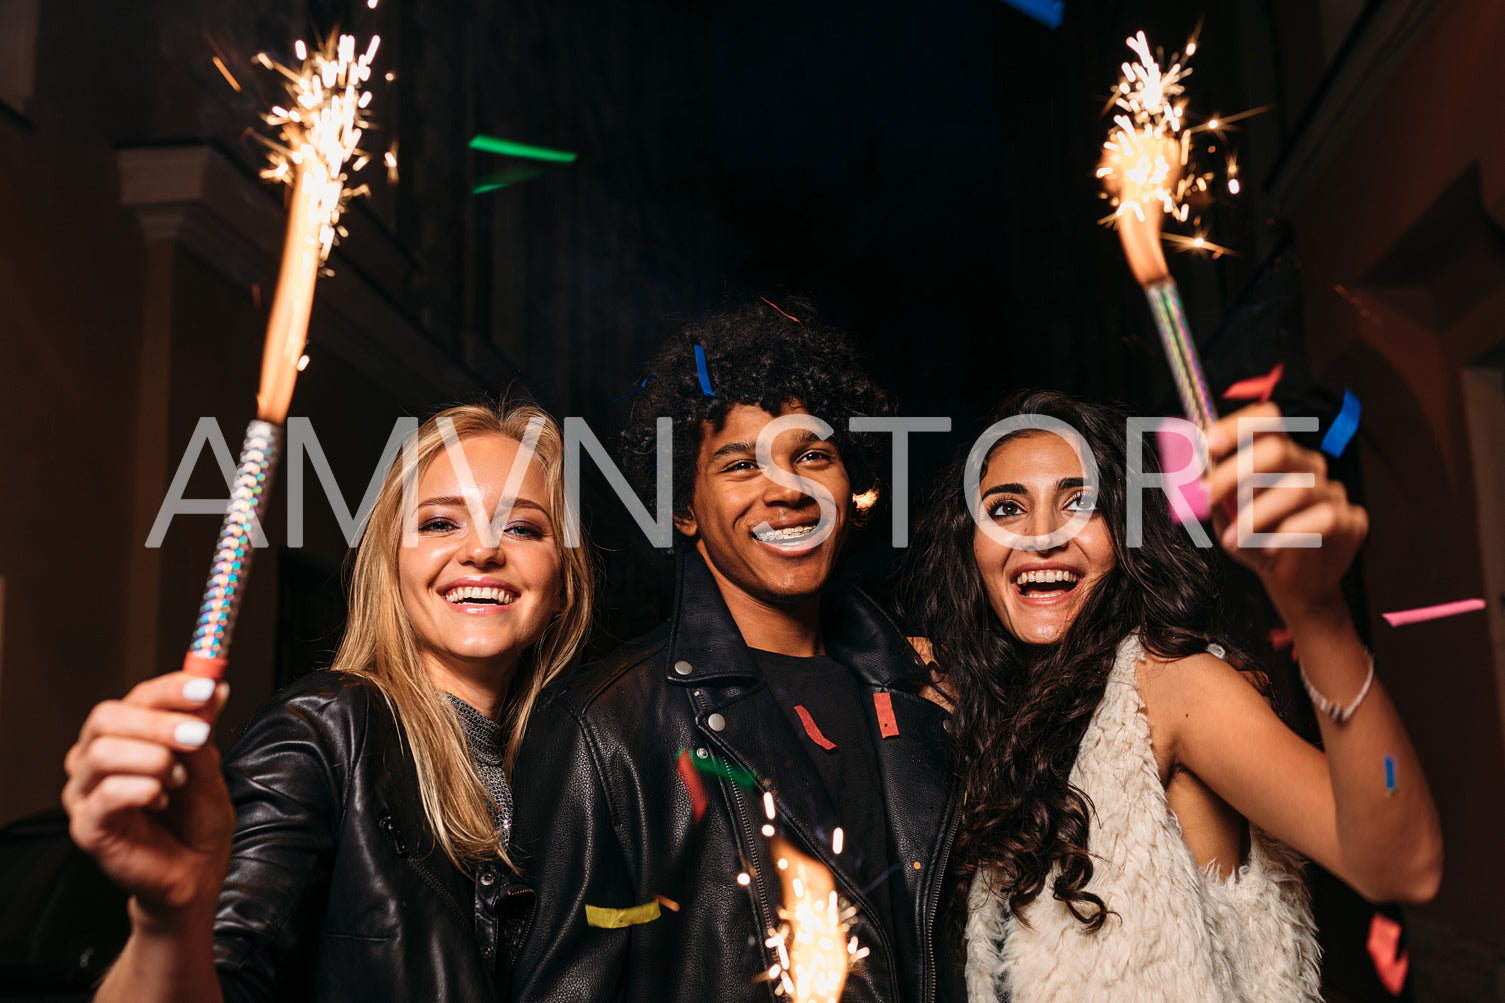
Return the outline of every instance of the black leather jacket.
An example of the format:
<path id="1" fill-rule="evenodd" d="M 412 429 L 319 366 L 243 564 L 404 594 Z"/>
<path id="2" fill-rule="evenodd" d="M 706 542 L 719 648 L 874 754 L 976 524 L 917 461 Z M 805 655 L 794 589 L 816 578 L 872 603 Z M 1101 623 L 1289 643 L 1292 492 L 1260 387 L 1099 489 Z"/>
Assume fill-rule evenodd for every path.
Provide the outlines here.
<path id="1" fill-rule="evenodd" d="M 225 773 L 238 818 L 232 853 L 216 920 L 216 960 L 225 1000 L 475 1001 L 499 999 L 495 961 L 520 934 L 516 917 L 528 914 L 532 893 L 497 863 L 478 864 L 475 880 L 460 872 L 434 844 L 421 808 L 412 761 L 386 702 L 370 683 L 348 675 L 318 671 L 283 690 L 258 712 L 225 760 Z"/>
<path id="2" fill-rule="evenodd" d="M 945 760 L 944 712 L 905 685 L 915 668 L 914 655 L 894 625 L 863 593 L 831 587 L 823 600 L 823 635 L 828 654 L 853 670 L 867 692 L 889 692 L 900 735 L 880 740 L 873 702 L 864 700 L 882 781 L 891 860 L 900 863 L 890 882 L 892 934 L 871 921 L 869 900 L 827 841 L 838 819 L 832 800 L 769 688 L 765 685 L 702 559 L 691 549 L 680 546 L 675 613 L 669 623 L 561 682 L 531 721 L 516 773 L 516 843 L 521 867 L 538 894 L 531 930 L 513 969 L 513 995 L 520 1001 L 654 1000 L 684 1003 L 773 1000 L 777 983 L 761 977 L 775 961 L 764 940 L 776 921 L 780 884 L 763 835 L 763 789 L 775 790 L 785 834 L 832 870 L 843 897 L 860 908 L 855 933 L 872 952 L 849 976 L 844 1002 L 963 1000 L 959 962 L 936 946 L 935 923 L 958 811 Z M 675 762 L 681 748 L 696 756 L 715 756 L 751 771 L 764 786 L 750 790 L 702 773 L 710 807 L 698 824 Z M 619 908 L 651 903 L 657 894 L 676 903 L 650 922 L 618 929 L 587 926 L 584 906 Z M 747 887 L 737 884 L 739 871 L 751 876 Z"/>

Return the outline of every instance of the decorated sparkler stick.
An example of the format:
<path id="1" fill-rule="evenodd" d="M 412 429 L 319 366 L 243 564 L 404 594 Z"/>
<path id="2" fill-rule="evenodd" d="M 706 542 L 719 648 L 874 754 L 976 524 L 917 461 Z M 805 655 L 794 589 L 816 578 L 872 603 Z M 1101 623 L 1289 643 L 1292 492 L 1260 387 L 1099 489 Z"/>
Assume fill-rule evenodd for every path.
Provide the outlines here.
<path id="1" fill-rule="evenodd" d="M 858 945 L 857 938 L 848 932 L 856 909 L 841 904 L 831 871 L 813 858 L 795 849 L 786 839 L 774 836 L 769 843 L 785 893 L 779 912 L 781 923 L 770 935 L 765 944 L 775 951 L 777 959 L 766 974 L 776 985 L 777 994 L 796 1003 L 838 1003 L 852 963 L 867 956 L 869 949 Z M 838 842 L 842 830 L 836 829 Z"/>
<path id="2" fill-rule="evenodd" d="M 1161 244 L 1163 219 L 1168 215 L 1184 223 L 1190 211 L 1184 199 L 1193 191 L 1206 191 L 1209 175 L 1194 174 L 1190 169 L 1190 129 L 1185 126 L 1182 81 L 1190 72 L 1183 57 L 1173 57 L 1170 66 L 1162 71 L 1142 31 L 1127 42 L 1139 59 L 1123 63 L 1114 106 L 1118 109 L 1098 173 L 1117 208 L 1113 216 L 1131 270 L 1145 292 L 1172 371 L 1185 415 L 1206 431 L 1217 417 L 1193 340 L 1188 329 L 1178 287 L 1170 275 Z M 1196 49 L 1194 41 L 1187 46 L 1186 58 Z M 1206 243 L 1199 238 L 1188 242 L 1200 247 Z"/>
<path id="3" fill-rule="evenodd" d="M 311 52 L 302 40 L 295 44 L 302 68 L 293 71 L 261 53 L 256 62 L 285 76 L 288 107 L 274 106 L 265 122 L 280 129 L 280 141 L 266 140 L 272 158 L 262 177 L 289 182 L 292 189 L 283 255 L 265 339 L 255 419 L 248 426 L 230 498 L 219 535 L 195 633 L 182 667 L 187 672 L 219 679 L 224 672 L 236 617 L 253 555 L 252 536 L 257 532 L 278 459 L 281 436 L 298 372 L 306 362 L 303 354 L 316 280 L 335 240 L 346 233 L 338 221 L 348 198 L 365 193 L 367 187 L 347 188 L 346 160 L 357 156 L 350 173 L 360 170 L 370 157 L 358 149 L 371 92 L 363 91 L 380 39 L 374 35 L 364 53 L 356 55 L 353 35 L 333 35 Z"/>

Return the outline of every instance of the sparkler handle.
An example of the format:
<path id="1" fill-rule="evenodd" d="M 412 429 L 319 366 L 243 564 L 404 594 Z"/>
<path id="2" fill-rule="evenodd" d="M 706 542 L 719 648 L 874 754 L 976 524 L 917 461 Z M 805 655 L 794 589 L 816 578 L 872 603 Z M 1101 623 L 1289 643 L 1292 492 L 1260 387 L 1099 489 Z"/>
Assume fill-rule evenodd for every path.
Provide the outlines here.
<path id="1" fill-rule="evenodd" d="M 1172 278 L 1165 278 L 1143 286 L 1157 329 L 1174 377 L 1184 413 L 1206 433 L 1217 419 L 1200 361 L 1187 324 L 1178 287 Z"/>
<path id="2" fill-rule="evenodd" d="M 253 555 L 251 536 L 252 527 L 259 524 L 279 456 L 281 427 L 256 418 L 248 425 L 231 494 L 216 546 L 196 629 L 183 666 L 184 672 L 221 679 L 225 669 L 235 621 Z"/>

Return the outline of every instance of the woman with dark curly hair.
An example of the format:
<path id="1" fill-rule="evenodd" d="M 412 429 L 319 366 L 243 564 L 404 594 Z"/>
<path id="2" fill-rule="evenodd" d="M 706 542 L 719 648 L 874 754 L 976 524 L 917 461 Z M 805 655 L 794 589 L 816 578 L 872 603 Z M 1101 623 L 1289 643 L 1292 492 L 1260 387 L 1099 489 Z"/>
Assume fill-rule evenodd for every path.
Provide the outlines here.
<path id="1" fill-rule="evenodd" d="M 953 873 L 968 887 L 965 931 L 970 1000 L 1290 1001 L 1319 999 L 1318 950 L 1297 854 L 1315 860 L 1371 900 L 1421 902 L 1436 894 L 1442 854 L 1437 814 L 1413 750 L 1350 620 L 1338 583 L 1366 534 L 1367 517 L 1326 474 L 1323 458 L 1279 434 L 1259 434 L 1241 455 L 1234 452 L 1238 419 L 1277 417 L 1274 405 L 1260 405 L 1220 421 L 1209 433 L 1208 492 L 1223 547 L 1257 573 L 1293 636 L 1322 730 L 1323 750 L 1307 744 L 1282 723 L 1263 696 L 1263 679 L 1211 625 L 1216 606 L 1213 564 L 1153 497 L 1129 507 L 1124 413 L 1044 391 L 1009 400 L 1001 413 L 1009 431 L 956 464 L 917 533 L 907 584 L 911 614 L 930 646 L 935 699 L 953 709 L 954 763 L 966 786 L 963 816 L 952 858 Z M 1239 463 L 1249 472 L 1296 472 L 1285 487 L 1238 491 Z M 1249 533 L 1321 534 L 1319 545 L 1277 546 L 1256 549 Z M 1232 525 L 1223 499 L 1242 501 Z"/>

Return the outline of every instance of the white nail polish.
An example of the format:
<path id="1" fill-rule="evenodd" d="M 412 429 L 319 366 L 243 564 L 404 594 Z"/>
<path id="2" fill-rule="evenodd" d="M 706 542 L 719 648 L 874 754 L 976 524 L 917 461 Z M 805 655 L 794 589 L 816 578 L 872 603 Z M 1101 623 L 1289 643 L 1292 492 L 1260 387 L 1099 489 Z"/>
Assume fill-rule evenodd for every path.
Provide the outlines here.
<path id="1" fill-rule="evenodd" d="M 196 748 L 204 744 L 210 734 L 210 725 L 202 721 L 184 721 L 174 728 L 174 738 L 177 743 L 192 748 Z"/>
<path id="2" fill-rule="evenodd" d="M 184 682 L 182 693 L 185 700 L 195 703 L 202 703 L 210 699 L 215 693 L 216 681 L 205 677 L 193 677 Z"/>

